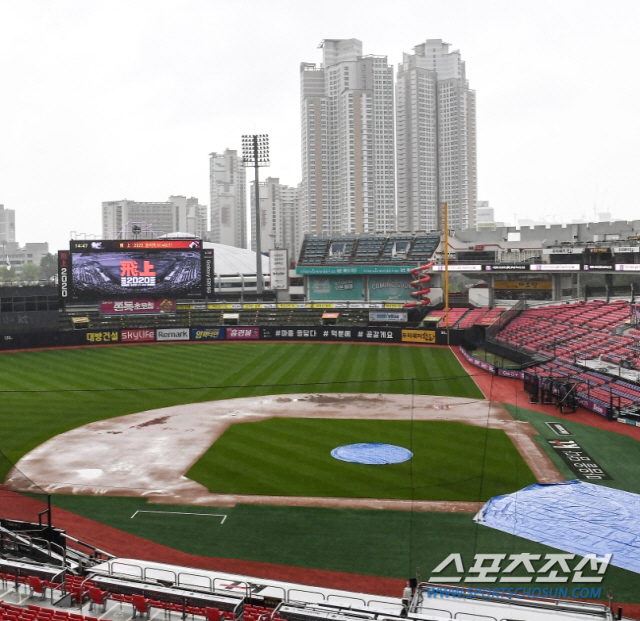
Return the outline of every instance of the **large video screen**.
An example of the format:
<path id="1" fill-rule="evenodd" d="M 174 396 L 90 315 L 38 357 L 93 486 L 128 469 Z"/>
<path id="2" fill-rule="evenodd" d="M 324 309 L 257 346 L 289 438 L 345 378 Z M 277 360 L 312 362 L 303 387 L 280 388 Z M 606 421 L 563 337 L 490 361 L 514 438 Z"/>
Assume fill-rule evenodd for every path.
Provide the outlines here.
<path id="1" fill-rule="evenodd" d="M 203 250 L 202 240 L 187 239 L 183 240 L 133 240 L 71 241 L 65 273 L 60 272 L 61 296 L 71 302 L 149 297 L 154 298 L 210 298 L 213 272 L 213 253 L 209 250 Z"/>

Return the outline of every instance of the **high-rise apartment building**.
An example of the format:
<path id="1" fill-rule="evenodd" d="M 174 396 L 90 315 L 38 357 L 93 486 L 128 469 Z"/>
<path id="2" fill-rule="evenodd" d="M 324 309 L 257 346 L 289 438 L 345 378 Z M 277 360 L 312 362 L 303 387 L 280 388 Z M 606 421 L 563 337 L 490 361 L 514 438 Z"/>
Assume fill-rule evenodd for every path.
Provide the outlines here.
<path id="1" fill-rule="evenodd" d="M 139 202 L 127 200 L 102 202 L 102 235 L 104 239 L 130 238 L 134 234 L 133 230 L 135 226 L 139 227 L 140 233 L 135 233 L 143 238 L 150 238 L 165 234 L 180 232 L 187 233 L 199 237 L 206 236 L 207 215 L 205 206 L 200 205 L 197 198 L 181 196 L 170 196 L 168 202 Z"/>
<path id="2" fill-rule="evenodd" d="M 404 54 L 403 61 L 399 66 L 396 87 L 396 122 L 398 210 L 398 231 L 438 230 L 444 228 L 444 203 L 447 203 L 449 229 L 475 228 L 475 210 L 477 198 L 475 92 L 469 88 L 460 51 L 449 51 L 450 45 L 434 38 L 414 47 L 414 54 Z"/>
<path id="3" fill-rule="evenodd" d="M 396 227 L 395 214 L 393 91 L 393 70 L 385 56 L 362 56 L 362 42 L 355 39 L 327 39 L 322 42 L 323 62 L 320 67 L 309 63 L 301 63 L 302 183 L 303 207 L 306 213 L 308 232 L 320 235 L 335 235 L 349 233 L 369 233 L 393 231 Z"/>
<path id="4" fill-rule="evenodd" d="M 240 248 L 247 248 L 247 227 L 246 178 L 245 169 L 242 164 L 242 159 L 235 150 L 226 149 L 223 154 L 210 153 L 210 228 L 209 241 L 228 245 Z"/>
<path id="5" fill-rule="evenodd" d="M 15 210 L 11 209 L 5 209 L 3 205 L 0 204 L 0 242 L 4 243 L 9 242 L 15 242 Z"/>
<path id="6" fill-rule="evenodd" d="M 301 204 L 298 187 L 291 187 L 281 184 L 278 178 L 268 177 L 265 181 L 259 183 L 261 250 L 265 252 L 271 249 L 280 248 L 288 248 L 290 259 L 296 260 L 303 240 L 303 221 Z M 250 182 L 251 216 L 251 248 L 255 251 L 255 241 L 256 237 L 255 220 L 255 182 Z"/>

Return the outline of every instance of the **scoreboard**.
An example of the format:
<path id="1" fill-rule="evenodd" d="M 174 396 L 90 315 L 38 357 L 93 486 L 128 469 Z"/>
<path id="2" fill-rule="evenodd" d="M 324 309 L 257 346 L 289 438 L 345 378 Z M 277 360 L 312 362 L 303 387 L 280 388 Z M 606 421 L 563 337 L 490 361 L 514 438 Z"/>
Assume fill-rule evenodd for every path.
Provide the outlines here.
<path id="1" fill-rule="evenodd" d="M 69 251 L 58 252 L 59 287 L 61 299 L 67 302 L 84 302 L 114 299 L 153 298 L 200 299 L 211 298 L 213 293 L 213 250 L 203 248 L 203 242 L 199 239 L 161 240 L 71 240 Z"/>

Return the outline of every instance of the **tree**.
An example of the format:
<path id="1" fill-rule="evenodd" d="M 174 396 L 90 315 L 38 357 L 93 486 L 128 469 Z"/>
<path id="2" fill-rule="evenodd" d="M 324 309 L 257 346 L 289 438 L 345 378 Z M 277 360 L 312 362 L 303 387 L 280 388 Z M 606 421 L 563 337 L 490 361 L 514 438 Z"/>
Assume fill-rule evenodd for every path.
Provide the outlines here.
<path id="1" fill-rule="evenodd" d="M 40 264 L 41 272 L 41 278 L 45 279 L 49 279 L 57 274 L 57 253 L 55 254 L 48 253 L 42 257 Z"/>
<path id="2" fill-rule="evenodd" d="M 20 279 L 26 281 L 35 281 L 41 279 L 41 267 L 33 263 L 24 263 L 20 275 Z"/>
<path id="3" fill-rule="evenodd" d="M 10 270 L 5 264 L 0 267 L 0 282 L 7 282 L 17 280 L 16 271 L 13 269 Z"/>

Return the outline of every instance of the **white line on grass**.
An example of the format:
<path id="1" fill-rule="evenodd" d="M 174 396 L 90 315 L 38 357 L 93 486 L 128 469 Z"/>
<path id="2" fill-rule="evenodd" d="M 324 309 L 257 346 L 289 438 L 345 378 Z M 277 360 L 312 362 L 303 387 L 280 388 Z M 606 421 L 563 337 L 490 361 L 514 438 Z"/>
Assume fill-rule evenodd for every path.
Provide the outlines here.
<path id="1" fill-rule="evenodd" d="M 197 513 L 184 512 L 166 511 L 157 511 L 137 510 L 131 517 L 132 520 L 137 514 L 142 513 L 172 514 L 183 515 L 210 516 L 208 517 L 222 517 L 221 526 L 225 522 L 227 515 L 225 514 L 213 514 L 205 513 L 207 514 Z"/>

